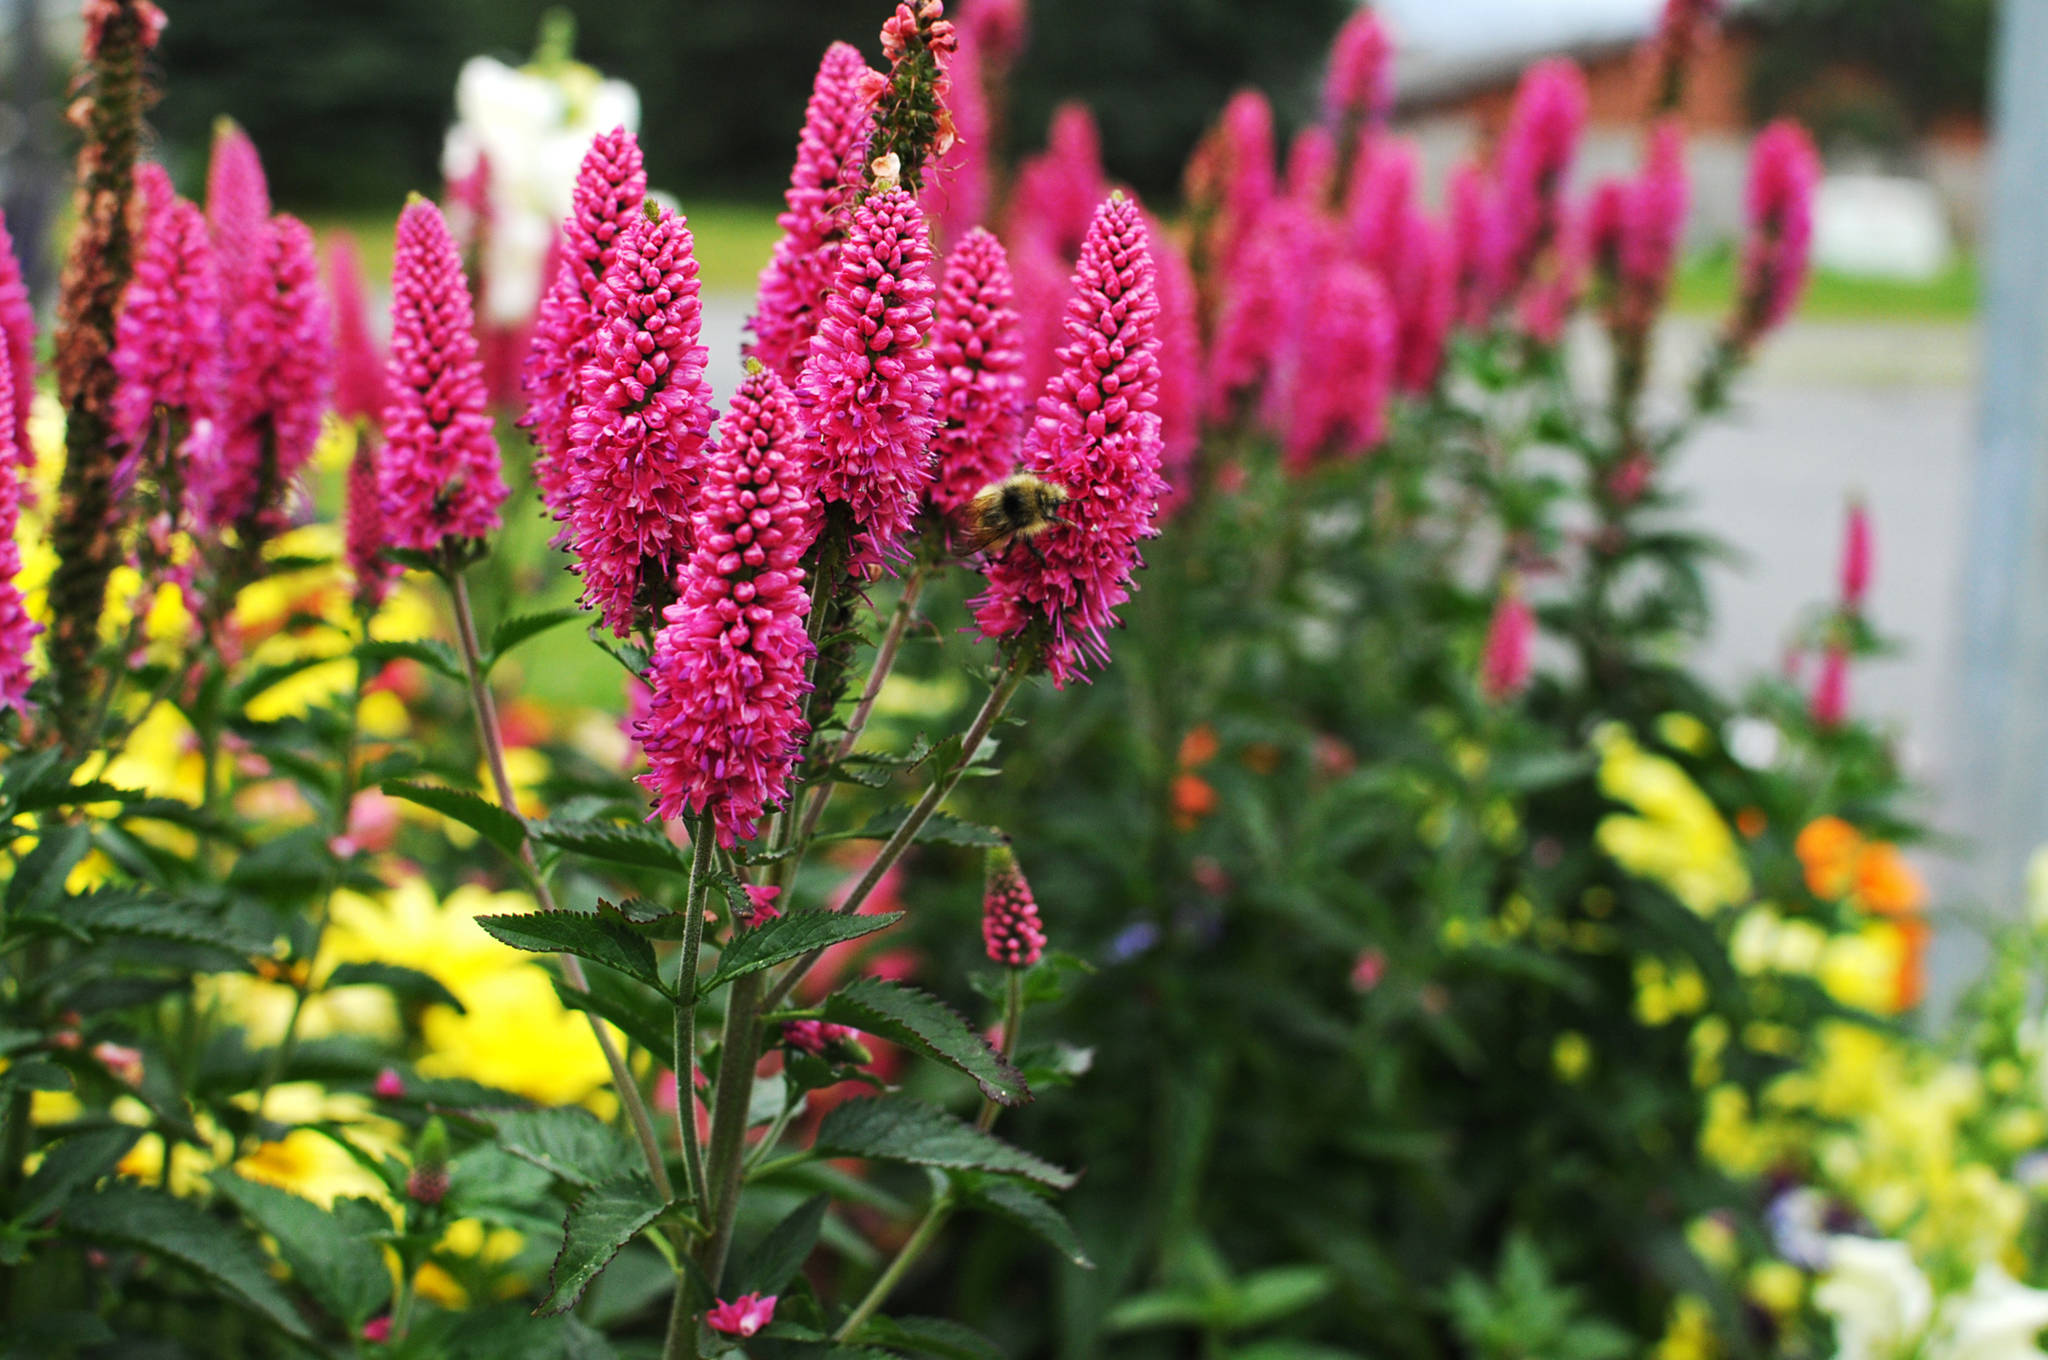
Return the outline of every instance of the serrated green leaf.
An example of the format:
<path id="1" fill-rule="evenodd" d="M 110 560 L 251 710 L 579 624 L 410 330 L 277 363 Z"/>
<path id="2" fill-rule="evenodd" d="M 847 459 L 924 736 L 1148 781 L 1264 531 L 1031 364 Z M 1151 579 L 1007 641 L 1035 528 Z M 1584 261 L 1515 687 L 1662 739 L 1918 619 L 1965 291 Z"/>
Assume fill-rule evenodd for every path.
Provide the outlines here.
<path id="1" fill-rule="evenodd" d="M 970 1204 L 998 1215 L 1044 1240 L 1071 1263 L 1084 1269 L 1093 1269 L 1094 1265 L 1076 1233 L 1062 1213 L 1039 1195 L 1013 1181 L 988 1179 L 975 1186 L 967 1195 Z"/>
<path id="2" fill-rule="evenodd" d="M 330 1314 L 355 1331 L 386 1304 L 391 1295 L 391 1278 L 376 1242 L 345 1232 L 338 1218 L 310 1201 L 276 1187 L 247 1180 L 227 1169 L 211 1172 L 210 1180 L 222 1194 L 277 1243 L 279 1253 L 303 1288 Z"/>
<path id="3" fill-rule="evenodd" d="M 387 780 L 380 786 L 384 794 L 426 807 L 470 828 L 509 854 L 516 855 L 526 836 L 526 823 L 512 813 L 472 792 L 402 780 Z"/>
<path id="4" fill-rule="evenodd" d="M 5 903 L 9 916 L 45 911 L 55 906 L 63 897 L 65 881 L 90 847 L 90 833 L 84 825 L 62 825 L 45 829 L 35 846 L 18 864 L 6 892 Z"/>
<path id="5" fill-rule="evenodd" d="M 510 652 L 523 643 L 564 623 L 585 616 L 586 611 L 576 607 L 566 607 L 509 617 L 500 622 L 492 633 L 481 669 L 486 675 Z"/>
<path id="6" fill-rule="evenodd" d="M 996 829 L 969 823 L 943 812 L 933 812 L 913 837 L 913 843 L 933 843 L 985 848 L 1000 846 L 1006 842 L 1002 833 Z M 887 839 L 899 829 L 911 810 L 906 805 L 880 812 L 859 829 L 816 839 L 820 841 L 855 839 Z"/>
<path id="7" fill-rule="evenodd" d="M 911 1316 L 894 1318 L 878 1317 L 871 1319 L 858 1335 L 859 1340 L 950 1360 L 1004 1360 L 1003 1353 L 994 1342 L 971 1327 L 947 1319 Z"/>
<path id="8" fill-rule="evenodd" d="M 171 897 L 111 890 L 81 896 L 64 905 L 62 916 L 51 921 L 87 938 L 136 937 L 210 946 L 240 958 L 269 953 L 274 941 L 252 929 L 224 920 L 216 908 Z"/>
<path id="9" fill-rule="evenodd" d="M 531 832 L 537 840 L 595 859 L 634 867 L 667 870 L 688 874 L 690 857 L 653 826 L 643 822 L 627 823 L 549 819 L 534 823 Z"/>
<path id="10" fill-rule="evenodd" d="M 229 701 L 232 711 L 240 712 L 271 689 L 310 669 L 329 664 L 339 659 L 333 656 L 303 656 L 257 667 L 235 684 L 229 692 Z"/>
<path id="11" fill-rule="evenodd" d="M 1031 1094 L 1020 1072 L 959 1015 L 937 998 L 913 987 L 880 978 L 860 977 L 828 996 L 821 1007 L 825 1020 L 846 1025 L 915 1050 L 971 1076 L 988 1099 L 1012 1106 L 1028 1101 Z"/>
<path id="12" fill-rule="evenodd" d="M 37 1170 L 22 1187 L 17 1203 L 16 1222 L 35 1223 L 56 1212 L 73 1192 L 90 1185 L 110 1173 L 141 1136 L 142 1130 L 124 1124 L 88 1129 L 51 1144 Z"/>
<path id="13" fill-rule="evenodd" d="M 461 660 L 447 644 L 434 640 L 381 640 L 362 643 L 354 651 L 359 660 L 380 667 L 396 660 L 412 660 L 456 682 L 466 683 L 466 676 Z"/>
<path id="14" fill-rule="evenodd" d="M 885 929 L 902 918 L 903 912 L 848 915 L 823 911 L 795 912 L 769 920 L 736 936 L 719 960 L 718 967 L 700 987 L 700 996 L 740 977 L 808 953 L 815 949 L 857 938 Z"/>
<path id="15" fill-rule="evenodd" d="M 885 1096 L 847 1101 L 830 1111 L 821 1124 L 812 1150 L 823 1157 L 850 1156 L 928 1166 L 1013 1174 L 1061 1189 L 1071 1188 L 1075 1175 L 933 1107 L 902 1096 Z"/>
<path id="16" fill-rule="evenodd" d="M 214 1218 L 195 1205 L 154 1189 L 118 1182 L 89 1195 L 73 1197 L 59 1221 L 66 1234 L 92 1242 L 153 1252 L 173 1261 L 217 1286 L 223 1293 L 295 1338 L 308 1341 L 310 1333 L 290 1300 L 269 1273 L 265 1258 L 247 1234 Z"/>
<path id="17" fill-rule="evenodd" d="M 459 1014 L 466 1011 L 461 1002 L 440 980 L 420 970 L 381 962 L 354 962 L 337 965 L 323 983 L 326 990 L 352 986 L 375 986 L 384 988 L 400 1001 L 424 1005 L 436 1004 L 449 1006 Z"/>
<path id="18" fill-rule="evenodd" d="M 803 1265 L 814 1250 L 830 1204 L 829 1196 L 820 1194 L 803 1201 L 762 1238 L 732 1272 L 726 1296 L 748 1293 L 778 1294 Z"/>
<path id="19" fill-rule="evenodd" d="M 615 1177 L 620 1166 L 630 1163 L 635 1154 L 619 1133 L 588 1112 L 574 1107 L 503 1112 L 477 1112 L 494 1126 L 501 1147 L 575 1185 L 589 1189 Z"/>
<path id="20" fill-rule="evenodd" d="M 535 1311 L 542 1316 L 562 1313 L 576 1305 L 583 1292 L 620 1250 L 666 1209 L 646 1176 L 631 1176 L 610 1180 L 589 1189 L 570 1208 L 565 1219 L 563 1243 L 550 1273 L 550 1291 Z"/>
<path id="21" fill-rule="evenodd" d="M 477 916 L 477 924 L 499 941 L 514 948 L 539 953 L 569 953 L 613 968 L 665 992 L 652 943 L 621 921 L 567 910 L 518 914 Z"/>

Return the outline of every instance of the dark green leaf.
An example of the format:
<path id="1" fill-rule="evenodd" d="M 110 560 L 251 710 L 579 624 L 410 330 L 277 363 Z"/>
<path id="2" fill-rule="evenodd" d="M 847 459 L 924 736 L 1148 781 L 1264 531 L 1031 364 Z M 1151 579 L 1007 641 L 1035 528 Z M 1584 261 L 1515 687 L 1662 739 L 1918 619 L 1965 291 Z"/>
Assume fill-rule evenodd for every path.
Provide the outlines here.
<path id="1" fill-rule="evenodd" d="M 637 1156 L 621 1135 L 589 1112 L 574 1107 L 503 1112 L 478 1112 L 496 1128 L 500 1145 L 509 1152 L 547 1170 L 571 1184 L 588 1188 L 611 1179 Z"/>
<path id="2" fill-rule="evenodd" d="M 463 664 L 452 648 L 437 640 L 407 640 L 403 641 L 372 641 L 361 644 L 355 650 L 360 660 L 380 667 L 396 660 L 411 660 L 457 682 L 467 682 Z"/>
<path id="3" fill-rule="evenodd" d="M 273 939 L 224 919 L 217 910 L 203 904 L 157 895 L 107 891 L 80 897 L 65 905 L 60 923 L 91 938 L 127 936 L 210 946 L 241 958 L 270 953 Z"/>
<path id="4" fill-rule="evenodd" d="M 85 1130 L 58 1141 L 49 1148 L 36 1172 L 21 1189 L 15 1217 L 20 1222 L 36 1223 L 58 1210 L 68 1196 L 108 1175 L 141 1136 L 141 1130 L 124 1124 Z"/>
<path id="5" fill-rule="evenodd" d="M 476 923 L 500 942 L 515 948 L 537 953 L 569 953 L 613 968 L 664 991 L 652 943 L 618 919 L 607 920 L 594 915 L 566 911 L 479 916 Z"/>
<path id="6" fill-rule="evenodd" d="M 577 989 L 557 978 L 552 980 L 558 999 L 569 1008 L 588 1012 L 614 1024 L 632 1041 L 655 1055 L 667 1055 L 672 1047 L 672 1008 L 666 1000 L 616 974 L 606 971 L 588 976 L 591 987 L 588 991 Z"/>
<path id="7" fill-rule="evenodd" d="M 165 1257 L 212 1283 L 228 1297 L 242 1304 L 293 1337 L 309 1340 L 309 1331 L 289 1299 L 270 1274 L 264 1257 L 246 1234 L 210 1216 L 196 1205 L 156 1190 L 118 1182 L 92 1194 L 72 1198 L 61 1218 L 61 1226 L 69 1235 L 101 1244 L 140 1249 Z"/>
<path id="8" fill-rule="evenodd" d="M 391 1294 L 391 1280 L 378 1244 L 366 1238 L 345 1232 L 338 1218 L 312 1202 L 278 1188 L 245 1179 L 226 1169 L 214 1171 L 210 1178 L 219 1191 L 277 1243 L 279 1253 L 303 1288 L 331 1315 L 345 1323 L 353 1332 L 384 1306 Z"/>
<path id="9" fill-rule="evenodd" d="M 332 970 L 323 986 L 328 990 L 359 985 L 383 987 L 400 1001 L 423 1005 L 439 1004 L 451 1007 L 458 1013 L 465 1012 L 461 1002 L 441 981 L 422 971 L 397 965 L 375 962 L 343 963 Z"/>
<path id="10" fill-rule="evenodd" d="M 825 1020 L 847 1025 L 918 1051 L 972 1077 L 987 1098 L 1009 1106 L 1028 1101 L 1030 1092 L 1021 1074 L 959 1015 L 937 998 L 912 987 L 880 978 L 860 977 L 827 997 L 822 1006 Z"/>
<path id="11" fill-rule="evenodd" d="M 857 938 L 885 929 L 902 918 L 903 912 L 848 915 L 823 911 L 794 912 L 765 922 L 736 936 L 719 960 L 717 968 L 699 989 L 702 995 L 737 978 L 808 953 L 814 949 Z"/>
<path id="12" fill-rule="evenodd" d="M 527 835 L 524 821 L 506 809 L 471 792 L 401 780 L 388 780 L 381 787 L 384 793 L 431 809 L 470 828 L 509 854 L 516 855 Z"/>
<path id="13" fill-rule="evenodd" d="M 551 1269 L 549 1294 L 535 1310 L 540 1315 L 563 1313 L 576 1304 L 585 1289 L 628 1242 L 664 1211 L 665 1206 L 645 1176 L 631 1176 L 611 1180 L 591 1188 L 571 1206 L 565 1219 L 563 1244 Z"/>
<path id="14" fill-rule="evenodd" d="M 534 824 L 531 831 L 536 839 L 594 859 L 635 867 L 668 870 L 688 874 L 689 856 L 654 827 L 644 822 L 626 823 L 548 819 Z"/>
<path id="15" fill-rule="evenodd" d="M 933 812 L 913 837 L 915 843 L 936 843 L 967 847 L 995 848 L 1005 843 L 1002 833 L 995 829 L 966 822 L 943 812 Z M 818 837 L 818 841 L 848 839 L 887 839 L 901 827 L 911 810 L 907 807 L 901 806 L 882 811 L 857 830 L 828 837 Z"/>
<path id="16" fill-rule="evenodd" d="M 871 1320 L 858 1335 L 860 1340 L 920 1354 L 941 1357 L 945 1360 L 1004 1360 L 1003 1353 L 991 1340 L 972 1328 L 951 1320 L 929 1317 L 890 1318 L 878 1317 Z"/>
<path id="17" fill-rule="evenodd" d="M 778 1294 L 802 1266 L 815 1248 L 830 1202 L 829 1197 L 821 1194 L 804 1201 L 773 1228 L 743 1259 L 732 1274 L 728 1295 L 748 1293 Z"/>
<path id="18" fill-rule="evenodd" d="M 488 651 L 483 661 L 483 670 L 487 675 L 505 655 L 524 642 L 562 624 L 583 616 L 585 612 L 579 608 L 568 607 L 511 617 L 504 620 L 493 630 Z"/>
<path id="19" fill-rule="evenodd" d="M 1071 1188 L 1076 1176 L 1038 1157 L 979 1130 L 945 1112 L 906 1097 L 886 1096 L 849 1101 L 834 1108 L 823 1120 L 812 1149 L 820 1155 L 860 1157 L 919 1165 L 1014 1174 L 1061 1189 Z"/>
<path id="20" fill-rule="evenodd" d="M 7 889 L 5 903 L 9 916 L 46 910 L 53 907 L 63 896 L 65 882 L 90 846 L 90 833 L 84 825 L 63 825 L 46 828 L 36 845 L 18 864 Z"/>
<path id="21" fill-rule="evenodd" d="M 1084 1269 L 1095 1268 L 1078 1236 L 1059 1210 L 1031 1190 L 1012 1181 L 991 1178 L 981 1182 L 968 1193 L 968 1203 L 998 1215 L 1043 1239 L 1071 1263 Z"/>

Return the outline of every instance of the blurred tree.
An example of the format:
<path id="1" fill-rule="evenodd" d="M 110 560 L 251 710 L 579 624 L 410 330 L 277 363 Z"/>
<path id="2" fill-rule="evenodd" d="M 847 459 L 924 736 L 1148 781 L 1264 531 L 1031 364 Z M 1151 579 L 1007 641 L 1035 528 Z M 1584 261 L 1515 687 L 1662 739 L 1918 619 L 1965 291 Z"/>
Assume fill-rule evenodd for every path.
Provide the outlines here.
<path id="1" fill-rule="evenodd" d="M 1760 115 L 1796 112 L 1821 131 L 1886 146 L 1908 138 L 1934 118 L 1948 114 L 1980 114 L 1985 108 L 1994 0 L 1764 0 L 1757 8 L 1764 40 L 1751 71 L 1751 101 Z"/>

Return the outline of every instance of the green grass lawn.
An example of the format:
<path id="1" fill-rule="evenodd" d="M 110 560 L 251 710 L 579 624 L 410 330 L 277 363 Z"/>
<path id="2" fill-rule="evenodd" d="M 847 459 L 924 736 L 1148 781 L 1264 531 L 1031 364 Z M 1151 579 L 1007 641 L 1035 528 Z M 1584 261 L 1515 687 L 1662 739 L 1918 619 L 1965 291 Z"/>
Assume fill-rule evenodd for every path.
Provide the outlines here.
<path id="1" fill-rule="evenodd" d="M 1798 314 L 1801 319 L 1816 321 L 1886 321 L 1932 323 L 1963 323 L 1975 317 L 1981 285 L 1976 261 L 1960 255 L 1946 272 L 1925 284 L 1848 277 L 1820 271 L 1815 274 Z M 1738 272 L 1733 252 L 1724 248 L 1694 256 L 1682 265 L 1673 290 L 1673 306 L 1679 313 L 1710 316 L 1725 314 L 1732 305 Z"/>

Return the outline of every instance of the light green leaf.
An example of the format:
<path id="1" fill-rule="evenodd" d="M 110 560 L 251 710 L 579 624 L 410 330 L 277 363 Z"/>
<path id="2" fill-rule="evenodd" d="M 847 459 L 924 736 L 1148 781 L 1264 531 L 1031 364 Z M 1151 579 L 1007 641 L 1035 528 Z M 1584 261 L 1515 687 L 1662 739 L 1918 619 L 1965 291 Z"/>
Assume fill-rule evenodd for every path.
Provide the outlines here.
<path id="1" fill-rule="evenodd" d="M 571 1107 L 494 1113 L 478 1112 L 495 1127 L 501 1147 L 518 1157 L 538 1165 L 573 1185 L 590 1188 L 615 1177 L 619 1167 L 630 1163 L 635 1154 L 619 1133 L 587 1111 Z"/>
<path id="2" fill-rule="evenodd" d="M 774 918 L 739 934 L 720 957 L 716 970 L 700 985 L 700 996 L 745 975 L 806 954 L 815 949 L 861 937 L 887 928 L 902 918 L 903 912 L 849 915 L 823 911 L 805 911 Z"/>
<path id="3" fill-rule="evenodd" d="M 210 1174 L 214 1185 L 258 1227 L 276 1241 L 279 1253 L 299 1282 L 327 1312 L 355 1330 L 385 1306 L 391 1295 L 391 1280 L 378 1243 L 346 1231 L 341 1220 L 310 1201 L 276 1187 L 245 1179 L 223 1168 Z"/>
<path id="4" fill-rule="evenodd" d="M 533 824 L 532 833 L 536 839 L 590 858 L 633 867 L 667 870 L 687 875 L 690 866 L 688 854 L 651 825 L 642 822 L 626 823 L 586 820 L 550 819 Z"/>

